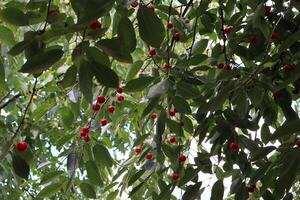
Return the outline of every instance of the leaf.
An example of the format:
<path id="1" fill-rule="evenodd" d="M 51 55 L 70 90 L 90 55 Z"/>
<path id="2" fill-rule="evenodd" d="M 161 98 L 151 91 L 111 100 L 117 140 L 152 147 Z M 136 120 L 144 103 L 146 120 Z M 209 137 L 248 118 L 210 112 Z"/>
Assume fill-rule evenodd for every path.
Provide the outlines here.
<path id="1" fill-rule="evenodd" d="M 8 90 L 8 89 L 5 79 L 6 75 L 5 77 L 5 68 L 2 61 L 3 61 L 0 57 L 0 90 L 6 90 L 4 91 Z"/>
<path id="2" fill-rule="evenodd" d="M 22 41 L 16 44 L 12 47 L 8 53 L 9 54 L 13 56 L 15 56 L 19 54 L 23 51 L 29 46 L 31 45 L 34 40 L 34 38 L 29 39 L 31 40 L 25 39 Z"/>
<path id="3" fill-rule="evenodd" d="M 62 107 L 64 108 L 61 108 L 60 112 L 63 124 L 65 125 L 63 126 L 70 128 L 72 126 L 74 118 L 74 116 L 70 108 L 66 107 Z"/>
<path id="4" fill-rule="evenodd" d="M 134 28 L 131 21 L 126 17 L 124 17 L 120 19 L 118 26 L 118 37 L 122 46 L 127 50 L 130 52 L 132 52 L 135 50 L 137 42 L 135 33 Z"/>
<path id="5" fill-rule="evenodd" d="M 161 151 L 162 136 L 165 130 L 166 121 L 167 117 L 166 111 L 163 109 L 162 109 L 159 114 L 156 126 L 156 134 L 155 138 L 157 151 L 158 157 Z"/>
<path id="6" fill-rule="evenodd" d="M 69 68 L 68 69 L 64 75 L 64 77 L 61 84 L 62 84 L 63 87 L 66 88 L 73 86 L 75 84 L 77 76 L 77 67 L 74 65 L 73 65 Z"/>
<path id="7" fill-rule="evenodd" d="M 223 199 L 224 192 L 224 188 L 223 181 L 221 180 L 219 180 L 215 182 L 212 188 L 211 193 L 211 200 L 219 200 Z"/>
<path id="8" fill-rule="evenodd" d="M 185 172 L 183 177 L 181 178 L 180 179 L 178 185 L 180 187 L 186 184 L 197 176 L 200 170 L 199 168 L 194 169 L 191 167 L 189 167 L 185 169 Z"/>
<path id="9" fill-rule="evenodd" d="M 163 24 L 159 18 L 157 17 L 155 13 L 145 6 L 140 6 L 137 15 L 139 31 L 140 36 L 144 42 L 145 41 L 148 45 L 158 48 L 159 48 L 165 36 L 165 29 Z"/>
<path id="10" fill-rule="evenodd" d="M 128 81 L 134 78 L 137 74 L 143 65 L 143 61 L 140 60 L 133 63 L 133 64 L 129 66 L 128 71 L 127 71 L 125 80 Z"/>
<path id="11" fill-rule="evenodd" d="M 92 185 L 89 184 L 85 182 L 84 182 L 79 185 L 79 186 L 82 193 L 85 197 L 90 198 L 96 198 L 96 193 Z"/>
<path id="12" fill-rule="evenodd" d="M 154 98 L 150 99 L 150 100 L 146 108 L 144 109 L 141 117 L 143 118 L 147 116 L 149 113 L 153 112 L 153 111 L 157 106 L 159 102 L 159 98 Z"/>
<path id="13" fill-rule="evenodd" d="M 109 152 L 105 146 L 98 144 L 93 147 L 93 151 L 95 159 L 100 165 L 103 165 L 107 167 L 107 168 L 111 168 L 113 164 L 114 163 L 112 158 Z"/>
<path id="14" fill-rule="evenodd" d="M 4 26 L 0 26 L 0 41 L 2 41 L 2 42 L 7 44 L 10 48 L 11 47 L 15 44 L 15 39 L 13 34 L 11 30 L 8 28 Z"/>
<path id="15" fill-rule="evenodd" d="M 132 185 L 145 173 L 145 169 L 143 169 L 133 174 L 130 178 L 127 184 L 128 186 L 128 187 Z"/>
<path id="16" fill-rule="evenodd" d="M 14 155 L 12 161 L 12 165 L 15 173 L 20 177 L 26 179 L 28 179 L 30 169 L 29 166 L 25 160 L 18 155 Z"/>
<path id="17" fill-rule="evenodd" d="M 274 140 L 279 139 L 285 136 L 290 136 L 295 133 L 300 131 L 300 125 L 299 127 L 300 121 L 300 120 L 296 119 L 298 120 L 287 121 L 280 127 L 276 129 L 276 131 L 270 136 L 270 140 Z"/>
<path id="18" fill-rule="evenodd" d="M 87 161 L 85 165 L 86 167 L 88 179 L 89 179 L 91 183 L 97 186 L 102 186 L 103 184 L 103 183 L 102 179 L 98 170 L 98 168 L 94 161 L 92 160 L 88 160 L 90 161 Z"/>
<path id="19" fill-rule="evenodd" d="M 197 182 L 197 183 L 193 185 L 187 186 L 186 190 L 182 197 L 182 200 L 191 200 L 196 199 L 200 197 L 199 191 L 202 184 L 202 182 Z"/>
<path id="20" fill-rule="evenodd" d="M 42 106 L 38 107 L 34 111 L 32 114 L 33 121 L 35 122 L 39 121 L 42 117 L 46 115 L 50 109 L 55 105 L 53 104 L 42 104 Z"/>
<path id="21" fill-rule="evenodd" d="M 209 110 L 211 111 L 215 111 L 221 109 L 224 103 L 230 94 L 234 89 L 234 85 L 233 82 L 231 82 L 228 84 L 219 91 L 216 97 L 213 98 L 209 103 Z"/>
<path id="22" fill-rule="evenodd" d="M 67 160 L 68 179 L 67 189 L 68 189 L 75 175 L 75 174 L 77 167 L 78 159 L 78 155 L 75 149 L 76 148 L 73 148 L 71 153 L 68 155 Z"/>
<path id="23" fill-rule="evenodd" d="M 54 183 L 45 187 L 38 193 L 37 198 L 41 198 L 50 197 L 52 196 L 62 188 L 62 183 Z"/>
<path id="24" fill-rule="evenodd" d="M 86 50 L 86 54 L 88 58 L 88 60 L 91 60 L 96 62 L 102 65 L 109 67 L 111 66 L 111 64 L 108 56 L 99 50 L 98 48 L 94 47 L 88 47 Z"/>
<path id="25" fill-rule="evenodd" d="M 90 67 L 93 71 L 96 78 L 99 83 L 107 87 L 116 88 L 119 86 L 119 78 L 115 71 L 108 67 L 95 62 L 89 62 Z"/>
<path id="26" fill-rule="evenodd" d="M 50 182 L 51 181 L 64 173 L 63 171 L 54 171 L 50 172 L 42 176 L 40 183 L 40 185 L 42 185 Z"/>
<path id="27" fill-rule="evenodd" d="M 251 161 L 255 161 L 263 158 L 276 149 L 276 147 L 274 146 L 269 146 L 261 148 L 254 152 L 251 156 Z"/>
<path id="28" fill-rule="evenodd" d="M 91 70 L 87 62 L 83 60 L 82 59 L 79 69 L 79 81 L 80 89 L 88 103 L 90 103 L 91 104 L 93 100 L 93 94 L 92 89 L 93 85 L 92 81 L 93 75 Z"/>
<path id="29" fill-rule="evenodd" d="M 281 52 L 287 49 L 291 46 L 297 41 L 300 39 L 300 31 L 298 31 L 294 33 L 287 38 L 281 45 L 279 49 L 279 52 Z"/>
<path id="30" fill-rule="evenodd" d="M 29 25 L 29 21 L 27 17 L 22 11 L 17 8 L 13 7 L 9 7 L 0 11 L 0 16 L 2 19 L 4 21 L 13 25 L 18 26 L 25 26 Z"/>
<path id="31" fill-rule="evenodd" d="M 23 73 L 37 74 L 41 73 L 47 69 L 60 60 L 64 53 L 62 50 L 57 49 L 53 49 L 45 52 L 42 51 L 37 54 L 34 56 L 29 58 L 19 71 Z"/>
<path id="32" fill-rule="evenodd" d="M 176 110 L 180 113 L 187 114 L 191 114 L 191 112 L 192 112 L 190 107 L 187 101 L 183 98 L 179 96 L 175 96 L 174 98 L 173 96 L 172 102 L 174 105 Z"/>
<path id="33" fill-rule="evenodd" d="M 97 42 L 96 45 L 101 49 L 108 55 L 112 57 L 121 62 L 129 63 L 133 63 L 132 58 L 129 51 L 126 49 L 122 48 L 121 42 L 120 42 L 119 38 L 113 38 L 111 39 L 103 39 Z"/>
<path id="34" fill-rule="evenodd" d="M 130 92 L 136 92 L 141 91 L 143 90 L 153 82 L 155 78 L 154 77 L 146 76 L 145 77 L 141 77 L 134 79 L 130 80 L 126 85 L 124 88 L 125 91 Z"/>
<path id="35" fill-rule="evenodd" d="M 165 79 L 154 85 L 149 89 L 147 96 L 147 98 L 151 99 L 152 98 L 156 98 L 162 95 L 163 94 L 165 94 L 169 89 L 170 85 L 170 81 L 167 79 Z"/>
<path id="36" fill-rule="evenodd" d="M 186 99 L 195 98 L 199 97 L 201 95 L 199 90 L 193 85 L 183 81 L 179 81 L 181 82 L 178 82 L 176 86 L 178 95 L 179 95 L 184 98 Z"/>

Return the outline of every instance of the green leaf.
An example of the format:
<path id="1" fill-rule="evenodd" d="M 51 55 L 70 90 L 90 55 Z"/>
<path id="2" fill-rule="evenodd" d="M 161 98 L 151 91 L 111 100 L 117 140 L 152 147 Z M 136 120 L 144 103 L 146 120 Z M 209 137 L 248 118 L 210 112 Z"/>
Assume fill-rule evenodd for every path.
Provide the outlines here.
<path id="1" fill-rule="evenodd" d="M 109 57 L 98 49 L 99 48 L 93 47 L 88 47 L 86 50 L 86 54 L 88 58 L 88 60 L 92 60 L 102 65 L 109 67 L 111 66 L 110 62 Z"/>
<path id="2" fill-rule="evenodd" d="M 53 104 L 43 104 L 42 106 L 38 107 L 34 111 L 32 114 L 32 118 L 34 122 L 35 122 L 39 121 L 42 117 L 46 115 L 49 110 L 55 105 Z"/>
<path id="3" fill-rule="evenodd" d="M 0 90 L 8 90 L 8 89 L 5 79 L 5 70 L 1 57 L 0 60 Z"/>
<path id="4" fill-rule="evenodd" d="M 90 67 L 93 71 L 96 78 L 99 83 L 107 87 L 116 88 L 119 86 L 119 78 L 115 71 L 108 67 L 104 65 L 102 65 L 96 62 L 89 62 Z"/>
<path id="5" fill-rule="evenodd" d="M 137 15 L 139 30 L 140 37 L 149 45 L 158 48 L 160 47 L 163 40 L 164 40 L 165 34 L 165 29 L 163 24 L 160 19 L 159 19 L 155 13 L 145 6 L 141 6 L 138 11 Z"/>
<path id="6" fill-rule="evenodd" d="M 18 26 L 25 26 L 29 25 L 29 21 L 27 17 L 22 11 L 17 8 L 13 7 L 9 7 L 0 11 L 0 16 L 2 19 L 4 21 L 13 25 Z"/>
<path id="7" fill-rule="evenodd" d="M 178 95 L 179 95 L 184 98 L 186 99 L 195 98 L 199 97 L 201 95 L 199 90 L 193 85 L 183 81 L 181 81 L 177 83 L 176 88 L 177 86 L 177 91 Z"/>
<path id="8" fill-rule="evenodd" d="M 24 73 L 37 74 L 41 73 L 45 70 L 47 69 L 60 60 L 64 53 L 62 50 L 57 49 L 53 49 L 45 52 L 41 52 L 32 57 L 28 60 L 26 62 L 19 71 Z"/>
<path id="9" fill-rule="evenodd" d="M 223 181 L 221 180 L 219 180 L 215 182 L 212 188 L 211 193 L 211 200 L 219 200 L 223 199 L 224 192 L 224 188 Z"/>
<path id="10" fill-rule="evenodd" d="M 93 153 L 96 161 L 101 165 L 103 165 L 107 167 L 107 168 L 111 168 L 113 164 L 114 163 L 112 158 L 109 152 L 105 146 L 98 144 L 93 147 Z"/>
<path id="11" fill-rule="evenodd" d="M 74 120 L 74 116 L 70 108 L 66 107 L 62 107 L 64 108 L 61 108 L 60 112 L 63 124 L 65 125 L 63 126 L 70 128 L 72 125 Z"/>
<path id="12" fill-rule="evenodd" d="M 300 39 L 300 31 L 298 31 L 294 33 L 287 38 L 282 44 L 279 49 L 279 52 L 281 52 L 287 49 L 291 46 L 297 41 Z"/>
<path id="13" fill-rule="evenodd" d="M 233 82 L 228 83 L 226 86 L 219 90 L 219 91 L 216 97 L 213 98 L 209 103 L 209 110 L 211 111 L 215 111 L 221 109 L 224 103 L 230 94 L 234 89 L 234 85 Z"/>
<path id="14" fill-rule="evenodd" d="M 166 111 L 163 109 L 162 109 L 159 114 L 156 126 L 156 136 L 155 138 L 157 150 L 158 157 L 161 151 L 162 136 L 165 130 L 166 121 L 167 117 Z"/>
<path id="15" fill-rule="evenodd" d="M 66 72 L 62 81 L 62 83 L 61 83 L 64 88 L 70 87 L 74 85 L 76 81 L 77 75 L 77 67 L 74 65 L 72 65 Z"/>
<path id="16" fill-rule="evenodd" d="M 15 44 L 15 40 L 14 35 L 10 29 L 4 26 L 0 26 L 0 41 L 2 41 L 2 42 L 7 44 L 10 48 L 11 47 Z"/>
<path id="17" fill-rule="evenodd" d="M 191 112 L 192 112 L 190 107 L 187 101 L 183 98 L 179 96 L 175 96 L 175 98 L 174 96 L 172 102 L 174 105 L 176 110 L 181 113 L 186 114 L 191 114 Z"/>
<path id="18" fill-rule="evenodd" d="M 255 161 L 263 158 L 276 149 L 276 147 L 274 146 L 269 146 L 261 148 L 254 152 L 251 156 L 251 161 Z"/>
<path id="19" fill-rule="evenodd" d="M 37 198 L 41 198 L 50 197 L 52 196 L 61 189 L 63 185 L 61 184 L 63 183 L 54 183 L 52 184 L 47 186 L 42 189 L 37 196 Z"/>
<path id="20" fill-rule="evenodd" d="M 26 179 L 28 179 L 30 169 L 29 166 L 25 160 L 18 155 L 14 155 L 12 161 L 12 165 L 15 173 L 20 177 Z"/>
<path id="21" fill-rule="evenodd" d="M 93 84 L 92 80 L 93 76 L 92 71 L 89 66 L 87 61 L 82 60 L 80 65 L 79 72 L 79 81 L 80 89 L 84 96 L 88 103 L 89 102 L 91 104 L 93 100 Z"/>
<path id="22" fill-rule="evenodd" d="M 252 104 L 256 107 L 259 107 L 261 104 L 262 103 L 265 92 L 263 88 L 258 87 L 254 87 L 250 89 L 247 92 L 248 95 L 250 99 Z"/>
<path id="23" fill-rule="evenodd" d="M 96 198 L 96 193 L 92 185 L 91 185 L 88 183 L 84 182 L 79 185 L 79 186 L 82 193 L 85 197 L 90 198 Z"/>
<path id="24" fill-rule="evenodd" d="M 182 197 L 182 200 L 190 200 L 197 199 L 199 196 L 199 191 L 202 184 L 202 182 L 199 182 L 193 185 L 187 186 L 186 190 Z"/>
<path id="25" fill-rule="evenodd" d="M 120 38 L 114 38 L 110 39 L 103 39 L 97 42 L 96 45 L 101 49 L 108 55 L 112 57 L 121 62 L 129 63 L 133 63 L 132 58 L 129 51 L 128 50 L 123 48 L 119 39 Z"/>
<path id="26" fill-rule="evenodd" d="M 125 87 L 124 86 L 125 91 L 130 92 L 136 92 L 141 91 L 143 90 L 153 82 L 155 78 L 154 77 L 146 76 L 145 77 L 141 77 L 134 79 L 133 79 L 127 83 Z"/>
<path id="27" fill-rule="evenodd" d="M 13 56 L 15 56 L 19 54 L 32 44 L 32 43 L 34 40 L 34 38 L 29 39 L 31 40 L 25 39 L 22 41 L 16 44 L 12 47 L 8 53 L 9 54 Z"/>
<path id="28" fill-rule="evenodd" d="M 40 185 L 42 185 L 50 182 L 51 181 L 64 173 L 63 171 L 54 171 L 50 172 L 42 176 L 40 183 Z"/>
<path id="29" fill-rule="evenodd" d="M 133 176 L 131 176 L 129 180 L 127 186 L 128 184 L 128 187 L 132 185 L 145 173 L 145 169 L 143 169 L 133 174 Z"/>
<path id="30" fill-rule="evenodd" d="M 286 136 L 291 136 L 291 135 L 300 131 L 300 125 L 299 127 L 300 121 L 300 120 L 293 120 L 291 121 L 286 121 L 281 127 L 277 128 L 275 132 L 270 136 L 270 140 L 274 140 L 279 139 Z"/>
<path id="31" fill-rule="evenodd" d="M 184 176 L 179 180 L 178 186 L 180 187 L 186 184 L 197 176 L 200 170 L 199 168 L 194 169 L 191 167 L 187 167 L 185 170 Z"/>
<path id="32" fill-rule="evenodd" d="M 138 61 L 137 61 L 130 65 L 126 74 L 126 76 L 125 80 L 128 81 L 134 78 L 140 70 L 143 65 L 144 62 L 140 60 Z"/>
<path id="33" fill-rule="evenodd" d="M 147 116 L 149 113 L 153 112 L 153 111 L 157 106 L 159 102 L 159 98 L 154 98 L 150 99 L 148 104 L 146 108 L 144 109 L 141 117 L 143 118 Z"/>
<path id="34" fill-rule="evenodd" d="M 137 42 L 135 33 L 134 28 L 131 21 L 126 17 L 124 17 L 120 19 L 118 27 L 118 37 L 122 46 L 127 50 L 130 52 L 132 52 L 135 50 Z"/>
<path id="35" fill-rule="evenodd" d="M 90 160 L 86 162 L 85 167 L 86 165 L 87 174 L 89 181 L 93 184 L 97 186 L 102 186 L 103 184 L 102 178 L 101 177 L 97 166 L 93 160 Z"/>
<path id="36" fill-rule="evenodd" d="M 113 200 L 117 199 L 118 191 L 119 190 L 117 190 L 112 192 L 107 196 L 107 200 Z"/>

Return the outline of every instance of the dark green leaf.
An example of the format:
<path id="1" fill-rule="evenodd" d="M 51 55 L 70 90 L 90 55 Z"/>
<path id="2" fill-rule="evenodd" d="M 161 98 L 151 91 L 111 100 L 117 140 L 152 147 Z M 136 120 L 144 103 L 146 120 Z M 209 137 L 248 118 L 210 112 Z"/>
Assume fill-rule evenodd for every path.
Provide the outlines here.
<path id="1" fill-rule="evenodd" d="M 135 33 L 134 28 L 131 21 L 126 17 L 124 17 L 120 19 L 118 27 L 118 37 L 122 46 L 130 52 L 132 52 L 135 50 L 137 42 Z"/>
<path id="2" fill-rule="evenodd" d="M 2 19 L 4 21 L 13 25 L 20 26 L 25 26 L 29 25 L 29 22 L 27 17 L 22 11 L 17 8 L 13 7 L 8 7 L 10 8 L 6 8 L 0 11 L 0 16 Z"/>
<path id="3" fill-rule="evenodd" d="M 93 184 L 97 186 L 102 186 L 103 184 L 102 178 L 101 177 L 97 166 L 94 161 L 90 160 L 85 163 L 85 164 L 87 172 L 87 174 L 89 181 Z"/>
<path id="4" fill-rule="evenodd" d="M 213 186 L 211 192 L 211 200 L 219 200 L 223 199 L 224 191 L 224 187 L 223 182 L 222 180 L 218 180 Z"/>
<path id="5" fill-rule="evenodd" d="M 191 114 L 191 112 L 192 112 L 190 107 L 187 101 L 183 98 L 179 96 L 175 96 L 174 98 L 173 96 L 173 100 L 172 102 L 174 105 L 177 111 L 184 114 Z"/>
<path id="6" fill-rule="evenodd" d="M 84 196 L 86 196 L 88 198 L 96 198 L 96 193 L 92 185 L 89 184 L 85 182 L 84 182 L 79 185 L 80 189 Z"/>
<path id="7" fill-rule="evenodd" d="M 54 183 L 45 187 L 38 193 L 37 197 L 40 198 L 50 197 L 52 196 L 62 188 L 62 183 Z"/>
<path id="8" fill-rule="evenodd" d="M 26 179 L 28 179 L 30 169 L 29 166 L 25 160 L 18 155 L 14 155 L 12 161 L 13 168 L 16 174 L 20 177 Z"/>
<path id="9" fill-rule="evenodd" d="M 105 146 L 98 144 L 93 147 L 93 151 L 95 159 L 99 164 L 100 166 L 103 165 L 109 168 L 111 168 L 113 164 L 113 160 L 109 152 Z"/>
<path id="10" fill-rule="evenodd" d="M 141 77 L 134 79 L 130 80 L 126 85 L 125 88 L 124 86 L 125 91 L 130 92 L 135 92 L 140 91 L 144 89 L 148 86 L 153 82 L 155 78 L 154 77 L 150 77 L 149 75 L 149 77 L 145 76 L 146 77 Z"/>

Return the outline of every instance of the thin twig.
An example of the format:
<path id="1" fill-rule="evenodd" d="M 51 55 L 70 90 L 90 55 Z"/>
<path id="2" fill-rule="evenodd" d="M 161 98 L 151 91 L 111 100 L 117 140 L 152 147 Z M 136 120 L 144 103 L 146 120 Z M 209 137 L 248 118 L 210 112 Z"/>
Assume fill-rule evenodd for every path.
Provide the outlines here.
<path id="1" fill-rule="evenodd" d="M 221 30 L 223 38 L 223 51 L 225 60 L 225 64 L 228 65 L 229 65 L 229 60 L 227 56 L 227 51 L 226 46 L 227 38 L 224 30 L 224 26 L 225 22 L 224 17 L 223 7 L 222 7 L 223 5 L 221 4 L 221 0 L 219 0 L 219 8 L 221 23 L 221 29 L 223 30 Z"/>
<path id="2" fill-rule="evenodd" d="M 7 106 L 8 105 L 15 100 L 21 96 L 21 93 L 17 93 L 17 94 L 9 98 L 7 101 L 0 105 L 0 110 Z"/>
<path id="3" fill-rule="evenodd" d="M 195 44 L 196 36 L 196 32 L 198 21 L 198 17 L 196 17 L 193 34 L 193 40 L 190 48 L 189 55 L 189 59 L 191 57 L 194 44 Z"/>
<path id="4" fill-rule="evenodd" d="M 53 0 L 49 0 L 48 3 L 47 13 L 44 27 L 42 31 L 42 32 L 46 32 L 45 31 L 47 27 L 49 14 L 50 10 L 51 2 Z"/>

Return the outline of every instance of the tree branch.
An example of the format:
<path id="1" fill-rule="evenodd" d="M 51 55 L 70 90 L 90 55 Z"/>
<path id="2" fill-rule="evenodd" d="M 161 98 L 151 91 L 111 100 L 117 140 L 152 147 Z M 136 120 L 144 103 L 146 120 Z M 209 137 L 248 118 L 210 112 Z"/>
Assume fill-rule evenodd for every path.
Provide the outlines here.
<path id="1" fill-rule="evenodd" d="M 222 7 L 223 5 L 221 4 L 221 0 L 219 0 L 219 10 L 221 22 L 221 30 L 222 28 L 221 32 L 223 37 L 223 52 L 225 60 L 225 64 L 227 65 L 229 64 L 229 60 L 227 56 L 227 52 L 226 45 L 227 38 L 224 30 L 225 23 L 224 16 L 223 7 Z"/>
<path id="2" fill-rule="evenodd" d="M 42 32 L 45 32 L 48 22 L 49 15 L 51 3 L 52 0 L 49 0 L 48 3 L 47 12 L 45 24 L 43 29 Z"/>
<path id="3" fill-rule="evenodd" d="M 17 93 L 17 94 L 9 98 L 8 101 L 7 101 L 0 105 L 0 110 L 7 106 L 8 105 L 15 100 L 21 96 L 21 93 Z"/>

